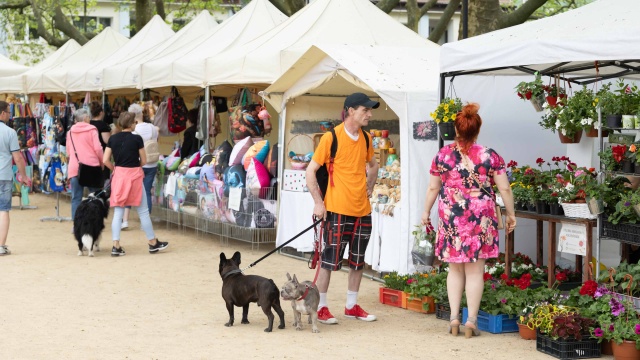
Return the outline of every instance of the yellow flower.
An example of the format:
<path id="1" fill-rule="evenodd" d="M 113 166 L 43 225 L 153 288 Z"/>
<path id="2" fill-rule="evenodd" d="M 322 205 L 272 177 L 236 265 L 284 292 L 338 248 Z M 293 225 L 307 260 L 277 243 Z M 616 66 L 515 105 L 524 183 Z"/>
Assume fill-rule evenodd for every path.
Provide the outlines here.
<path id="1" fill-rule="evenodd" d="M 434 112 L 432 112 L 431 114 L 430 112 L 430 117 L 435 120 L 437 116 L 438 115 Z"/>
<path id="2" fill-rule="evenodd" d="M 454 105 L 455 103 L 453 99 L 450 99 L 449 103 L 450 105 Z"/>
<path id="3" fill-rule="evenodd" d="M 454 113 L 453 115 L 451 115 L 450 119 L 452 120 L 450 121 L 455 121 L 456 117 L 456 116 Z"/>
<path id="4" fill-rule="evenodd" d="M 450 111 L 449 110 L 449 106 L 448 104 L 444 104 L 444 105 L 443 107 L 446 112 Z"/>

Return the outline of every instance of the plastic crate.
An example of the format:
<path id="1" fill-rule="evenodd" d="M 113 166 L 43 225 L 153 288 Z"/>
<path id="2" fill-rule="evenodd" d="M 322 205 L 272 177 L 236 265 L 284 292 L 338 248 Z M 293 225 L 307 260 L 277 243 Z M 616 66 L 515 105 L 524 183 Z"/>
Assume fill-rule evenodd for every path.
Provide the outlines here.
<path id="1" fill-rule="evenodd" d="M 630 144 L 634 142 L 635 140 L 636 134 L 619 133 L 615 133 L 611 132 L 608 136 L 609 143 L 626 144 Z"/>
<path id="2" fill-rule="evenodd" d="M 415 298 L 411 299 L 411 294 L 404 292 L 403 294 L 402 307 L 406 309 L 418 312 L 427 314 L 431 314 L 435 313 L 435 305 L 433 297 L 426 297 L 426 296 L 421 299 Z"/>
<path id="3" fill-rule="evenodd" d="M 539 332 L 537 332 L 536 345 L 536 350 L 544 353 L 559 359 L 573 359 L 596 358 L 601 357 L 601 346 L 596 339 L 590 339 L 585 336 L 582 340 L 578 341 L 574 339 L 570 340 L 559 339 L 557 340 L 552 339 L 546 335 Z"/>
<path id="4" fill-rule="evenodd" d="M 449 321 L 451 317 L 451 312 L 450 308 L 448 304 L 436 304 L 436 318 L 439 319 Z"/>
<path id="5" fill-rule="evenodd" d="M 624 223 L 614 224 L 608 221 L 604 220 L 602 222 L 602 231 L 601 235 L 605 237 L 612 238 L 626 243 L 640 245 L 640 225 L 636 224 Z"/>
<path id="6" fill-rule="evenodd" d="M 380 303 L 396 307 L 402 308 L 403 300 L 403 291 L 399 290 L 389 289 L 390 288 L 381 287 L 379 291 L 379 299 Z"/>
<path id="7" fill-rule="evenodd" d="M 495 334 L 514 332 L 518 332 L 519 330 L 516 320 L 516 317 L 503 314 L 497 315 L 492 315 L 483 311 L 479 311 L 477 322 L 478 330 L 485 331 Z M 467 322 L 468 312 L 468 308 L 463 308 L 462 323 Z"/>

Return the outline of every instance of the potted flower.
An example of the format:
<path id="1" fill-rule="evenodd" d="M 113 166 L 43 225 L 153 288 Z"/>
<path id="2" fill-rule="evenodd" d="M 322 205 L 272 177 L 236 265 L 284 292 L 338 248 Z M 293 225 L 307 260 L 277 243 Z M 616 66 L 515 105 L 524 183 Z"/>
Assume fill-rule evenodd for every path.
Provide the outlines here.
<path id="1" fill-rule="evenodd" d="M 621 98 L 617 94 L 610 91 L 610 84 L 604 84 L 600 90 L 596 93 L 596 99 L 601 107 L 602 114 L 606 115 L 607 123 L 607 127 L 611 129 L 618 129 L 622 127 L 622 109 Z"/>
<path id="2" fill-rule="evenodd" d="M 566 107 L 570 114 L 577 119 L 580 119 L 580 123 L 585 131 L 588 137 L 598 137 L 598 128 L 596 107 L 599 101 L 593 91 L 584 86 L 581 90 L 576 91 L 567 101 Z M 602 135 L 604 138 L 609 133 L 603 128 Z"/>
<path id="3" fill-rule="evenodd" d="M 431 286 L 438 280 L 434 280 L 436 274 L 423 273 L 425 274 L 415 274 L 407 280 L 408 286 L 405 287 L 404 302 L 403 307 L 409 310 L 430 314 L 435 312 L 435 300 L 433 297 L 434 288 Z"/>
<path id="4" fill-rule="evenodd" d="M 440 135 L 443 140 L 455 140 L 455 131 L 454 122 L 455 122 L 457 113 L 462 110 L 462 103 L 460 98 L 449 98 L 447 97 L 442 100 L 434 112 L 430 114 L 431 118 L 438 124 Z"/>
<path id="5" fill-rule="evenodd" d="M 627 85 L 622 78 L 618 80 L 618 88 L 616 92 L 620 100 L 620 109 L 622 116 L 621 120 L 622 122 L 622 128 L 627 129 L 633 129 L 635 126 L 635 114 L 638 110 L 638 106 L 640 105 L 640 98 L 638 93 L 638 89 L 636 85 Z"/>
<path id="6" fill-rule="evenodd" d="M 534 107 L 537 112 L 541 112 L 543 110 L 544 96 L 545 88 L 542 82 L 541 75 L 539 72 L 535 72 L 533 81 L 527 82 L 523 81 L 518 84 L 515 89 L 518 97 L 526 101 L 527 100 L 531 101 Z"/>
<path id="7" fill-rule="evenodd" d="M 544 91 L 546 95 L 546 101 L 550 107 L 555 107 L 559 103 L 560 105 L 564 105 L 564 99 L 566 99 L 566 91 L 562 88 L 557 87 L 555 84 L 548 86 L 543 86 Z"/>
<path id="8" fill-rule="evenodd" d="M 580 315 L 576 308 L 562 305 L 546 305 L 548 306 L 538 308 L 534 314 L 534 322 L 538 327 L 538 339 L 536 343 L 536 349 L 539 351 L 561 359 L 574 358 L 577 353 L 580 358 L 600 357 L 601 351 L 597 340 L 589 337 L 591 327 L 595 324 L 594 320 Z"/>
<path id="9" fill-rule="evenodd" d="M 636 359 L 640 358 L 640 318 L 638 313 L 634 308 L 632 303 L 625 301 L 613 296 L 610 301 L 610 306 L 612 317 L 610 323 L 599 324 L 601 327 L 594 329 L 593 334 L 596 338 L 601 337 L 611 339 L 612 343 L 613 353 L 615 359 Z"/>
<path id="10" fill-rule="evenodd" d="M 441 271 L 436 274 L 431 274 L 430 279 L 431 295 L 433 298 L 436 305 L 436 318 L 448 321 L 450 320 L 450 308 L 448 302 L 448 296 L 446 284 L 447 274 L 449 274 L 445 271 Z"/>
<path id="11" fill-rule="evenodd" d="M 383 276 L 384 286 L 380 288 L 379 293 L 379 299 L 380 303 L 389 305 L 397 307 L 402 307 L 403 291 L 406 285 L 406 283 L 409 277 L 408 275 L 400 275 L 395 271 L 390 273 Z"/>
<path id="12" fill-rule="evenodd" d="M 541 127 L 548 129 L 555 133 L 557 131 L 560 137 L 561 143 L 579 143 L 582 135 L 583 127 L 584 127 L 581 122 L 582 118 L 576 118 L 568 106 L 562 106 L 558 104 L 558 106 L 552 108 L 548 108 L 539 123 Z"/>

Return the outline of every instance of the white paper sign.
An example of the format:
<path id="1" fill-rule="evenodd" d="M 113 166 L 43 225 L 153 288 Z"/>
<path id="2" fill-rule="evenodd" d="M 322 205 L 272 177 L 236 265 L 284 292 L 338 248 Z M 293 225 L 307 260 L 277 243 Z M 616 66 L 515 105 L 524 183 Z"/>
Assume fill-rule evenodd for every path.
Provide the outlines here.
<path id="1" fill-rule="evenodd" d="M 240 207 L 241 197 L 243 188 L 230 188 L 229 197 L 229 202 L 228 207 L 233 210 L 238 211 L 239 211 Z"/>
<path id="2" fill-rule="evenodd" d="M 585 225 L 568 224 L 562 224 L 558 240 L 558 246 L 557 251 L 579 255 L 586 256 L 586 245 L 587 240 L 586 227 Z"/>

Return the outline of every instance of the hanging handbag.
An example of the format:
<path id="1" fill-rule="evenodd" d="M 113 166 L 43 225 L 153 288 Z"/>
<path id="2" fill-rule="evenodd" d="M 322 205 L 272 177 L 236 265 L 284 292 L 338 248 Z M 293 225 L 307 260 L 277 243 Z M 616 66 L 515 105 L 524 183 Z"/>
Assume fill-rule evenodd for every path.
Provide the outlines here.
<path id="1" fill-rule="evenodd" d="M 181 132 L 186 129 L 186 124 L 187 120 L 188 110 L 185 103 L 183 99 L 180 95 L 176 87 L 172 87 L 171 93 L 170 114 L 168 121 L 168 128 L 171 133 L 177 133 Z"/>
<path id="2" fill-rule="evenodd" d="M 475 172 L 472 167 L 469 166 L 469 162 L 468 157 L 461 152 L 458 147 L 458 151 L 460 152 L 464 165 L 467 169 L 471 178 L 476 184 L 480 190 L 484 192 L 492 198 L 494 202 L 495 206 L 495 213 L 497 220 L 497 229 L 504 229 L 504 224 L 502 212 L 501 207 L 497 204 L 496 200 L 495 195 L 487 191 L 480 183 L 475 175 Z"/>
<path id="3" fill-rule="evenodd" d="M 102 188 L 104 184 L 104 180 L 103 171 L 101 166 L 92 166 L 81 163 L 77 155 L 75 144 L 72 137 L 72 135 L 70 132 L 70 137 L 74 149 L 74 153 L 76 158 L 78 162 L 78 181 L 79 185 L 86 187 L 95 188 Z"/>

